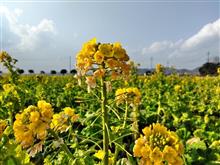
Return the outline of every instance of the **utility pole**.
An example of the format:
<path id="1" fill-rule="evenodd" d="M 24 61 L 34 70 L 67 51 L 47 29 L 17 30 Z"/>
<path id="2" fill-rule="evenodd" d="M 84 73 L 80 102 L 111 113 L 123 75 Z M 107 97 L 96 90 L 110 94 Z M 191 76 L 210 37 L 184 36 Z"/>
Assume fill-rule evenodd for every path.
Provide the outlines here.
<path id="1" fill-rule="evenodd" d="M 152 70 L 153 68 L 153 57 L 150 57 L 150 66 Z"/>
<path id="2" fill-rule="evenodd" d="M 71 56 L 69 56 L 69 74 L 71 71 Z"/>
<path id="3" fill-rule="evenodd" d="M 167 69 L 169 66 L 169 60 L 167 60 Z"/>
<path id="4" fill-rule="evenodd" d="M 207 55 L 207 63 L 211 62 L 210 61 L 210 52 L 208 50 Z"/>

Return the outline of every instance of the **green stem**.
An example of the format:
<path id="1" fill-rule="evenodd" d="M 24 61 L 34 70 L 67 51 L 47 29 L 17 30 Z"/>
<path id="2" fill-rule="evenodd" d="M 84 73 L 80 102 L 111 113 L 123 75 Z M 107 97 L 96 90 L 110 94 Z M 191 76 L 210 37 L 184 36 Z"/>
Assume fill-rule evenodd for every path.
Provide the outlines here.
<path id="1" fill-rule="evenodd" d="M 124 129 L 126 124 L 128 112 L 128 102 L 126 101 L 125 113 L 124 118 L 123 127 L 122 128 Z"/>
<path id="2" fill-rule="evenodd" d="M 160 119 L 161 105 L 160 101 L 158 101 L 158 102 L 157 115 L 157 121 L 158 123 Z"/>
<path id="3" fill-rule="evenodd" d="M 137 105 L 134 105 L 133 108 L 133 114 L 134 112 L 133 120 L 133 124 L 134 138 L 136 140 L 138 138 L 139 132 L 138 120 L 139 114 L 138 110 Z"/>
<path id="4" fill-rule="evenodd" d="M 65 152 L 66 152 L 70 159 L 71 158 L 73 161 L 75 159 L 73 155 L 70 151 L 65 143 L 61 142 L 60 146 L 61 144 L 61 149 Z M 49 129 L 48 132 L 49 132 L 53 135 L 56 140 L 60 141 L 63 139 L 61 138 L 51 129 Z"/>
<path id="5" fill-rule="evenodd" d="M 14 118 L 12 110 L 10 108 L 9 113 L 9 125 L 11 125 L 12 127 L 13 123 L 13 118 Z"/>
<path id="6" fill-rule="evenodd" d="M 113 165 L 116 165 L 117 159 L 119 152 L 120 151 L 118 146 L 115 146 L 116 149 L 115 150 L 114 158 L 113 163 Z"/>
<path id="7" fill-rule="evenodd" d="M 128 112 L 128 102 L 126 101 L 125 111 L 123 124 L 122 129 L 124 129 L 126 125 L 127 118 Z M 114 157 L 113 165 L 116 165 L 118 155 L 120 150 L 118 146 L 116 146 Z"/>
<path id="8" fill-rule="evenodd" d="M 101 78 L 101 101 L 102 117 L 103 133 L 103 147 L 105 155 L 103 160 L 104 164 L 104 165 L 108 165 L 108 155 L 109 139 L 107 129 L 106 127 L 108 127 L 108 112 L 106 106 L 106 85 L 104 81 L 104 78 Z"/>

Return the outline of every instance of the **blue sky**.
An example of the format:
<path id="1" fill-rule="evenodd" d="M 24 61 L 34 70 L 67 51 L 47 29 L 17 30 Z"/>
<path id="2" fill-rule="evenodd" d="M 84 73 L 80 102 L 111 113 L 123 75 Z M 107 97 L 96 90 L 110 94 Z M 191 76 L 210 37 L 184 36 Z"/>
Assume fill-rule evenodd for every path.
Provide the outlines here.
<path id="1" fill-rule="evenodd" d="M 203 64 L 207 58 L 207 52 L 210 52 L 210 56 L 220 56 L 220 1 L 137 1 L 83 1 L 58 1 L 54 2 L 44 1 L 38 2 L 18 1 L 0 1 L 1 29 L 1 49 L 7 50 L 11 55 L 19 60 L 18 66 L 26 70 L 31 69 L 38 71 L 42 70 L 49 71 L 53 69 L 58 71 L 64 68 L 69 69 L 69 60 L 71 55 L 71 66 L 74 67 L 76 54 L 80 49 L 83 43 L 95 37 L 101 42 L 114 42 L 119 41 L 126 49 L 131 59 L 143 67 L 150 67 L 150 58 L 153 57 L 153 65 L 160 63 L 178 68 L 194 68 Z"/>

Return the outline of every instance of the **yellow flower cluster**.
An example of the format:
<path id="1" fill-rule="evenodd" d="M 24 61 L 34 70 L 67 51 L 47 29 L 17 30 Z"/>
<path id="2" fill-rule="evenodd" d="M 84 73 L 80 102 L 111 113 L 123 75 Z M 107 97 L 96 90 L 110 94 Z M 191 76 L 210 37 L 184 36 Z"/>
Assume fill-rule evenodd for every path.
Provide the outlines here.
<path id="1" fill-rule="evenodd" d="M 141 99 L 141 94 L 138 88 L 134 87 L 130 87 L 128 88 L 123 88 L 117 89 L 115 94 L 116 98 L 114 99 L 116 99 L 116 103 L 119 104 L 124 103 L 126 101 L 131 104 L 135 104 L 136 105 L 140 103 Z"/>
<path id="2" fill-rule="evenodd" d="M 37 107 L 32 105 L 26 108 L 21 114 L 19 114 L 15 115 L 16 119 L 13 126 L 14 134 L 17 142 L 21 143 L 22 148 L 27 148 L 34 144 L 35 140 L 41 140 L 41 141 L 45 140 L 45 139 L 47 135 L 47 130 L 51 121 L 51 119 L 53 115 L 53 110 L 51 104 L 43 100 L 39 101 L 38 101 Z"/>
<path id="3" fill-rule="evenodd" d="M 102 150 L 98 150 L 94 155 L 95 157 L 101 160 L 103 160 L 105 155 L 105 152 Z M 109 157 L 108 160 L 108 164 L 111 165 L 113 164 L 114 157 Z M 111 152 L 108 153 L 111 154 Z"/>
<path id="4" fill-rule="evenodd" d="M 94 69 L 92 68 L 97 68 L 93 73 L 94 78 L 98 78 L 102 77 L 107 74 L 107 73 L 111 75 L 112 79 L 118 78 L 117 77 L 122 74 L 127 76 L 130 71 L 130 65 L 126 63 L 129 59 L 128 55 L 126 54 L 126 50 L 122 48 L 121 44 L 117 42 L 112 44 L 110 43 L 105 43 L 101 44 L 96 42 L 96 38 L 94 38 L 83 45 L 82 49 L 77 55 L 76 60 L 77 58 L 77 63 L 76 65 L 78 72 L 79 75 L 85 75 L 88 71 Z"/>
<path id="5" fill-rule="evenodd" d="M 175 85 L 174 87 L 174 91 L 177 92 L 181 91 L 181 86 L 179 85 Z"/>
<path id="6" fill-rule="evenodd" d="M 12 84 L 5 84 L 3 85 L 3 89 L 5 93 L 6 94 L 10 94 L 11 96 L 11 94 L 15 96 L 15 97 L 19 97 L 18 92 L 17 94 L 16 86 Z"/>
<path id="7" fill-rule="evenodd" d="M 143 129 L 144 137 L 143 135 L 138 139 L 135 141 L 135 145 L 133 149 L 134 155 L 136 157 L 141 157 L 140 164 L 143 165 L 162 165 L 166 164 L 173 165 L 182 165 L 183 163 L 181 156 L 183 153 L 184 147 L 182 143 L 180 141 L 178 137 L 174 132 L 167 130 L 167 128 L 162 125 L 158 123 L 157 123 Z"/>
<path id="8" fill-rule="evenodd" d="M 6 120 L 0 120 L 0 138 L 1 138 L 3 133 L 7 126 L 7 124 Z"/>
<path id="9" fill-rule="evenodd" d="M 57 114 L 54 114 L 53 117 L 52 121 L 50 125 L 51 129 L 55 129 L 54 130 L 62 133 L 63 132 L 67 131 L 70 127 L 70 126 L 69 122 L 73 122 L 72 123 L 76 121 L 79 117 L 79 115 L 74 113 L 74 109 L 70 108 L 71 107 L 67 107 L 62 110 L 65 110 Z"/>
<path id="10" fill-rule="evenodd" d="M 5 51 L 1 51 L 0 54 L 0 62 L 8 61 L 12 60 L 11 56 Z"/>
<path id="11" fill-rule="evenodd" d="M 159 64 L 157 64 L 156 66 L 156 70 L 155 68 L 156 73 L 161 73 L 165 70 L 164 69 L 163 65 Z"/>
<path id="12" fill-rule="evenodd" d="M 220 76 L 220 67 L 218 69 L 217 67 L 217 72 Z"/>

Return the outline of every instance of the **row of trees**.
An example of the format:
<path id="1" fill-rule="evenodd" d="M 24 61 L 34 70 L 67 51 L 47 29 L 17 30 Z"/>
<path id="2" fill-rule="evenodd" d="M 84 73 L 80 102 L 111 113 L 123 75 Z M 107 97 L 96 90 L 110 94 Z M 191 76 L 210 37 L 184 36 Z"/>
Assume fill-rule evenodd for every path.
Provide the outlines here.
<path id="1" fill-rule="evenodd" d="M 52 70 L 51 69 L 50 74 L 62 74 L 63 75 L 68 73 L 72 74 L 76 74 L 78 72 L 74 69 L 73 69 L 69 72 L 65 69 L 61 69 L 60 72 L 55 71 L 57 70 Z M 26 72 L 22 69 L 17 69 L 18 73 L 21 74 L 25 73 Z M 29 74 L 33 74 L 36 72 L 32 69 L 29 69 L 28 72 Z M 47 72 L 43 71 L 40 71 L 40 74 L 44 74 Z M 2 73 L 1 70 L 0 73 Z"/>
<path id="2" fill-rule="evenodd" d="M 218 68 L 220 68 L 220 63 L 219 62 L 217 63 L 212 63 L 208 62 L 204 64 L 199 68 L 199 71 L 200 75 L 204 75 L 202 76 L 209 75 L 217 75 L 218 74 L 217 71 L 218 73 Z"/>

